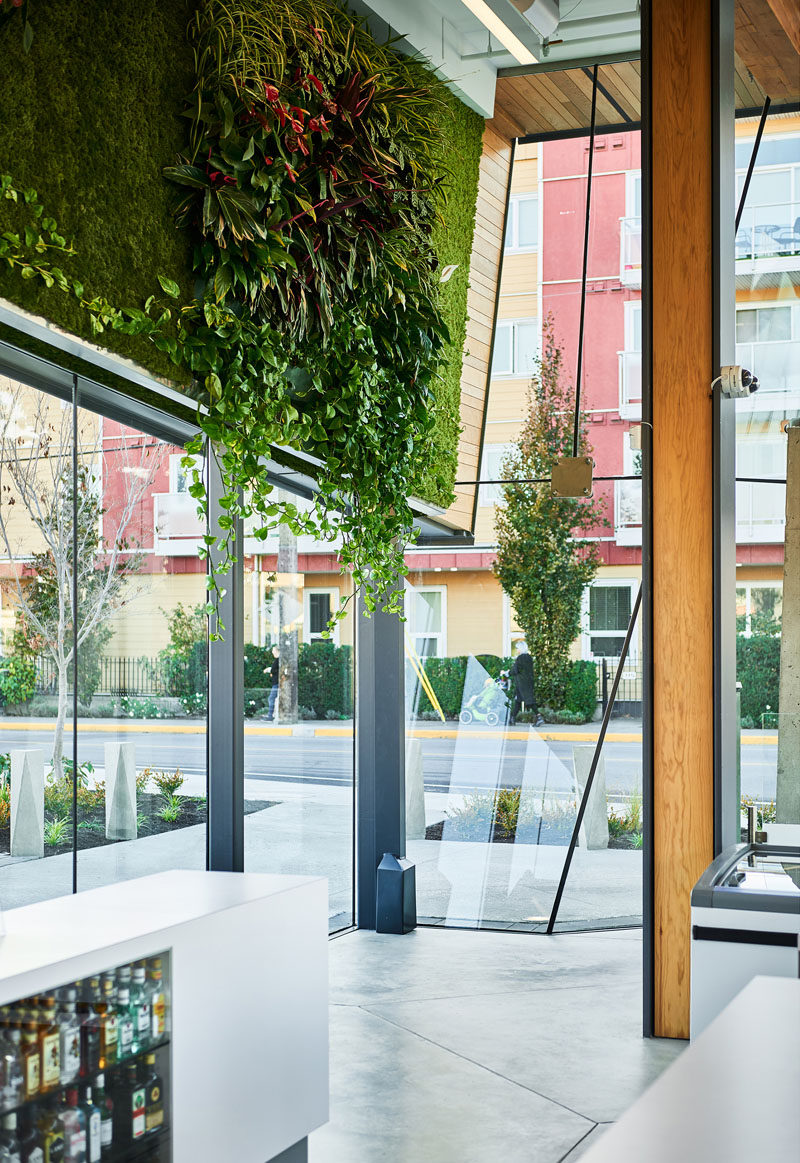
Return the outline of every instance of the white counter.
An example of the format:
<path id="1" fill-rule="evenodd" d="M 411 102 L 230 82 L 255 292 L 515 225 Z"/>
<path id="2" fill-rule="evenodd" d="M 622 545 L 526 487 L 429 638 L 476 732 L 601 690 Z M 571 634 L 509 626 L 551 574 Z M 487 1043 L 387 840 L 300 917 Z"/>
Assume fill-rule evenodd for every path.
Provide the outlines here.
<path id="1" fill-rule="evenodd" d="M 266 1163 L 328 1120 L 328 1063 L 327 886 L 324 879 L 268 875 L 177 871 L 156 875 L 8 911 L 5 916 L 6 935 L 0 941 L 0 1004 L 43 993 L 125 962 L 170 952 L 172 1005 L 171 1082 L 174 1163 L 234 1160 L 238 1163 Z"/>

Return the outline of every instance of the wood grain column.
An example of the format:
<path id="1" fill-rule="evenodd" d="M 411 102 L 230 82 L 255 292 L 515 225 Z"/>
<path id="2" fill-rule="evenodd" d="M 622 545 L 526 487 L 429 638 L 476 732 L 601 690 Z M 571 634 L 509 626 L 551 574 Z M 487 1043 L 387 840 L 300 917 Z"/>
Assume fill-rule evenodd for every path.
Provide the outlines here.
<path id="1" fill-rule="evenodd" d="M 653 476 L 652 480 L 653 772 L 653 886 L 654 1034 L 688 1038 L 690 987 L 690 889 L 713 856 L 714 731 L 713 708 L 712 405 L 712 215 L 711 54 L 712 0 L 677 0 L 665 5 L 652 2 L 650 21 L 652 228 L 652 302 Z"/>

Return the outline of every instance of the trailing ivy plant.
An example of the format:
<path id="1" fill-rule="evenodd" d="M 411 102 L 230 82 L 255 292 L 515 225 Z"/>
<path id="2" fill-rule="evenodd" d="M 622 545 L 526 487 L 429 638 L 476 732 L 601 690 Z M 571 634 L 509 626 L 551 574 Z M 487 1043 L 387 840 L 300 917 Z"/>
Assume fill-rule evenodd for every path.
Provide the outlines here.
<path id="1" fill-rule="evenodd" d="M 432 386 L 447 332 L 438 304 L 437 261 L 430 244 L 445 171 L 437 152 L 437 120 L 445 109 L 434 80 L 415 63 L 377 45 L 361 25 L 329 0 L 265 3 L 261 0 L 204 0 L 190 28 L 197 59 L 197 87 L 191 101 L 188 153 L 164 173 L 176 186 L 176 222 L 192 232 L 200 292 L 196 301 L 178 306 L 178 284 L 162 276 L 162 293 L 136 309 L 91 296 L 67 272 L 71 248 L 32 190 L 18 191 L 10 177 L 1 178 L 0 193 L 28 211 L 28 219 L 0 238 L 0 257 L 26 278 L 36 278 L 77 297 L 91 316 L 93 329 L 145 335 L 179 367 L 192 372 L 201 434 L 186 451 L 189 459 L 210 445 L 222 471 L 222 516 L 206 538 L 203 554 L 213 560 L 208 586 L 219 592 L 220 578 L 231 566 L 231 533 L 238 518 L 253 517 L 261 539 L 280 522 L 324 540 L 339 536 L 341 565 L 364 590 L 368 608 L 391 593 L 403 567 L 403 548 L 413 533 L 407 497 L 424 468 L 434 417 Z M 320 497 L 310 513 L 274 493 L 262 466 L 276 444 L 314 456 Z M 192 459 L 186 460 L 194 474 L 190 491 L 207 514 L 205 487 Z"/>

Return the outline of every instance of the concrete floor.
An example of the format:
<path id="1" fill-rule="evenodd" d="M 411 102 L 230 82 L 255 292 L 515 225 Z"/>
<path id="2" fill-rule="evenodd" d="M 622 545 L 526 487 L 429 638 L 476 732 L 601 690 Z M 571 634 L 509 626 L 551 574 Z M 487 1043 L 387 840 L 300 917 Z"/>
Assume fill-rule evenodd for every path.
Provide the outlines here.
<path id="1" fill-rule="evenodd" d="M 635 931 L 554 936 L 420 929 L 402 938 L 360 932 L 347 934 L 331 942 L 331 1122 L 310 1137 L 309 1163 L 573 1163 L 683 1049 L 683 1043 L 641 1038 L 641 934 Z"/>

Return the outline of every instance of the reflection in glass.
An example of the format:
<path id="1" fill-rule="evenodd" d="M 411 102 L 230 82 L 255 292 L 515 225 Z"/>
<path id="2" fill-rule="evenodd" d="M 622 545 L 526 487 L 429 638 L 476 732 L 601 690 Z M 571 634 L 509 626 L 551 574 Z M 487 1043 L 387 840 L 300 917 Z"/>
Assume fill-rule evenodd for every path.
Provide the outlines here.
<path id="1" fill-rule="evenodd" d="M 329 887 L 329 924 L 332 932 L 353 922 L 354 671 L 353 664 L 353 615 L 348 604 L 346 617 L 328 632 L 329 618 L 352 593 L 350 579 L 341 577 L 335 545 L 294 536 L 285 526 L 262 542 L 245 530 L 245 644 L 244 649 L 245 871 L 325 876 Z"/>

